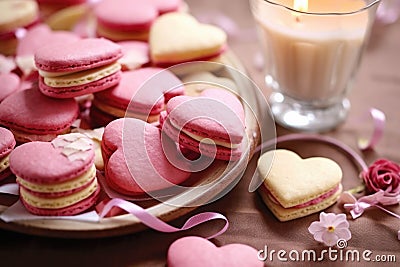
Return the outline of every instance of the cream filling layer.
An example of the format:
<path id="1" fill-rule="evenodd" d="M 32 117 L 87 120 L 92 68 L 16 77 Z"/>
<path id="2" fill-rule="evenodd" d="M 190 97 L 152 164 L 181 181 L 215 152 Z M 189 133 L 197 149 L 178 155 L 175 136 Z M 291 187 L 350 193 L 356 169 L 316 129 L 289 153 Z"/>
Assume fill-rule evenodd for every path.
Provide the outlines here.
<path id="1" fill-rule="evenodd" d="M 96 30 L 98 35 L 115 41 L 132 40 L 147 41 L 149 37 L 149 31 L 134 31 L 124 32 L 120 31 L 110 30 L 100 25 L 98 25 Z"/>
<path id="2" fill-rule="evenodd" d="M 70 128 L 68 128 L 60 133 L 48 134 L 40 135 L 42 134 L 33 134 L 21 131 L 11 129 L 11 131 L 14 135 L 15 138 L 17 142 L 24 143 L 34 141 L 46 141 L 44 142 L 50 141 L 57 137 L 58 135 L 65 134 L 70 132 Z"/>
<path id="3" fill-rule="evenodd" d="M 159 116 L 158 114 L 154 115 L 150 115 L 150 113 L 147 117 L 145 114 L 136 113 L 132 112 L 128 112 L 125 110 L 121 109 L 102 103 L 99 101 L 95 99 L 92 103 L 95 107 L 104 112 L 111 115 L 119 118 L 130 117 L 136 118 L 145 121 L 150 122 L 154 122 L 158 120 Z"/>
<path id="4" fill-rule="evenodd" d="M 10 164 L 9 163 L 9 155 L 5 157 L 0 161 L 0 173 L 4 171 L 8 168 Z"/>
<path id="5" fill-rule="evenodd" d="M 38 71 L 39 75 L 45 78 L 49 78 L 62 76 L 70 74 L 80 72 L 78 71 L 59 72 L 49 72 L 38 69 Z"/>
<path id="6" fill-rule="evenodd" d="M 292 205 L 285 205 L 286 207 L 283 206 L 278 200 L 268 189 L 265 184 L 262 184 L 260 188 L 261 192 L 265 194 L 270 200 L 270 201 L 284 209 L 288 209 L 295 208 L 299 209 L 307 207 L 316 205 L 330 198 L 338 192 L 342 192 L 342 187 L 341 183 L 339 183 L 333 188 L 312 199 L 307 200 L 304 202 L 298 204 Z"/>
<path id="7" fill-rule="evenodd" d="M 58 209 L 67 207 L 75 204 L 87 198 L 96 191 L 98 186 L 97 179 L 94 179 L 90 186 L 89 186 L 83 190 L 76 193 L 68 196 L 50 199 L 43 198 L 35 196 L 31 194 L 22 187 L 20 189 L 20 194 L 24 201 L 33 207 L 43 209 Z"/>
<path id="8" fill-rule="evenodd" d="M 96 68 L 88 70 L 76 72 L 59 76 L 47 77 L 41 74 L 44 78 L 44 83 L 48 86 L 58 88 L 77 86 L 86 84 L 97 81 L 121 70 L 121 64 L 116 62 L 109 65 L 103 66 Z"/>
<path id="9" fill-rule="evenodd" d="M 171 120 L 169 120 L 169 121 L 173 127 L 180 131 L 181 131 L 193 139 L 199 142 L 201 142 L 207 144 L 213 145 L 213 144 L 225 147 L 232 149 L 234 149 L 238 148 L 240 144 L 234 144 L 217 140 L 214 140 L 210 138 L 206 138 L 189 132 L 178 126 Z"/>
<path id="10" fill-rule="evenodd" d="M 46 185 L 29 182 L 17 176 L 16 180 L 18 184 L 19 184 L 28 189 L 35 192 L 44 193 L 55 193 L 67 191 L 84 186 L 86 184 L 96 176 L 96 169 L 94 165 L 87 171 L 83 174 L 72 180 L 56 184 Z"/>

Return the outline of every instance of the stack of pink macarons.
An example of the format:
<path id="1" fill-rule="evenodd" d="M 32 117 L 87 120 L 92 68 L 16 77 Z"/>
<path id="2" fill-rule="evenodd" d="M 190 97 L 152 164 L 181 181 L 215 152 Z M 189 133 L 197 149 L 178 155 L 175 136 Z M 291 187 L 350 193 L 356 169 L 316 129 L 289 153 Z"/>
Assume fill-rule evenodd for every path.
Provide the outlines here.
<path id="1" fill-rule="evenodd" d="M 10 154 L 10 167 L 12 171 L 16 176 L 16 180 L 20 187 L 20 198 L 27 210 L 36 215 L 56 216 L 67 215 L 74 215 L 86 210 L 93 206 L 96 202 L 100 191 L 100 187 L 97 181 L 94 160 L 94 153 L 92 141 L 84 135 L 78 134 L 68 134 L 59 136 L 51 142 L 31 142 L 18 147 Z"/>
<path id="2" fill-rule="evenodd" d="M 28 51 L 20 56 L 26 55 L 29 60 L 34 59 L 35 67 L 38 71 L 39 76 L 29 89 L 11 94 L 0 103 L 0 124 L 9 128 L 14 134 L 19 143 L 34 141 L 50 141 L 60 134 L 68 133 L 75 121 L 80 116 L 78 103 L 76 97 L 87 97 L 92 93 L 107 89 L 118 84 L 121 78 L 121 66 L 118 61 L 122 56 L 122 51 L 120 46 L 109 40 L 100 38 L 84 39 L 65 33 L 54 33 L 44 26 L 40 26 L 31 30 L 46 38 L 58 38 L 59 41 L 52 41 L 47 44 L 40 42 L 28 33 L 21 42 L 19 51 Z M 31 59 L 29 53 L 33 54 Z"/>
<path id="3" fill-rule="evenodd" d="M 151 192 L 159 192 L 183 183 L 191 177 L 191 162 L 184 157 L 190 154 L 196 158 L 201 154 L 214 160 L 235 161 L 242 155 L 245 125 L 243 106 L 236 96 L 229 91 L 210 87 L 198 96 L 185 96 L 186 88 L 181 79 L 183 73 L 175 73 L 165 67 L 181 63 L 202 60 L 217 60 L 226 48 L 226 34 L 217 27 L 199 23 L 194 17 L 183 11 L 184 3 L 180 0 L 161 1 L 157 0 L 104 0 L 91 4 L 97 27 L 97 36 L 86 38 L 72 32 L 54 31 L 47 25 L 39 24 L 24 32 L 19 38 L 15 55 L 9 59 L 15 61 L 16 69 L 0 74 L 0 80 L 7 84 L 0 99 L 0 125 L 7 128 L 0 143 L 4 148 L 0 152 L 0 172 L 9 174 L 10 169 L 15 176 L 20 188 L 21 201 L 29 212 L 38 215 L 74 215 L 90 208 L 96 203 L 101 189 L 96 177 L 96 163 L 102 160 L 106 185 L 124 196 L 143 196 Z M 76 127 L 84 127 L 89 132 L 100 126 L 105 127 L 104 134 L 86 134 L 86 138 L 69 133 Z M 63 8 L 54 1 L 40 0 L 41 12 L 48 6 Z M 72 0 L 63 2 L 66 6 L 82 3 Z M 98 150 L 90 143 L 90 138 L 99 143 Z"/>

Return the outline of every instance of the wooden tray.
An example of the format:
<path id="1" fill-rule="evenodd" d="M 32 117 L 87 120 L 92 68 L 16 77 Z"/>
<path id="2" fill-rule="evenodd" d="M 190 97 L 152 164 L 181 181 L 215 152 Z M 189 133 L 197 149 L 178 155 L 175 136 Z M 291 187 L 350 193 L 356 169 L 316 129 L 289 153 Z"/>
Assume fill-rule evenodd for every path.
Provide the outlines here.
<path id="1" fill-rule="evenodd" d="M 268 113 L 263 105 L 264 98 L 259 96 L 261 94 L 249 80 L 245 79 L 235 69 L 245 74 L 245 70 L 233 53 L 228 51 L 217 60 L 233 68 L 216 69 L 214 75 L 231 78 L 235 82 L 237 89 L 237 94 L 245 100 L 246 131 L 248 142 L 248 148 L 243 154 L 240 160 L 229 166 L 227 162 L 220 161 L 216 161 L 198 176 L 202 178 L 195 182 L 194 186 L 205 185 L 214 182 L 219 179 L 218 183 L 201 192 L 195 188 L 191 188 L 169 200 L 173 202 L 179 198 L 180 207 L 157 202 L 147 208 L 148 212 L 156 216 L 164 221 L 171 221 L 186 214 L 196 208 L 196 206 L 212 201 L 214 197 L 219 196 L 222 192 L 227 192 L 235 186 L 243 174 L 254 152 L 255 148 L 260 143 L 260 129 L 257 121 L 262 120 L 264 115 Z M 63 220 L 43 220 L 19 221 L 8 223 L 0 220 L 0 228 L 13 231 L 34 235 L 53 237 L 70 238 L 93 238 L 122 235 L 139 231 L 147 228 L 137 218 L 132 215 L 128 214 L 109 218 L 102 219 L 99 223 L 94 223 Z M 0 195 L 0 211 L 4 210 L 9 203 L 4 202 L 5 195 Z"/>

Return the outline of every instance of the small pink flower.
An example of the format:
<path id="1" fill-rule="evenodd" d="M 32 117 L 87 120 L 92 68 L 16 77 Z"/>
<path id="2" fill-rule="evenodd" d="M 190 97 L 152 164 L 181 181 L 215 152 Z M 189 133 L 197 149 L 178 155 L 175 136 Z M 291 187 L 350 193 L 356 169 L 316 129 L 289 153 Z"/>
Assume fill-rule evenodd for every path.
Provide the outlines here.
<path id="1" fill-rule="evenodd" d="M 312 222 L 308 229 L 309 233 L 313 234 L 315 240 L 323 243 L 328 246 L 332 246 L 337 244 L 338 240 L 344 240 L 348 241 L 351 237 L 351 233 L 349 230 L 349 224 L 346 218 L 346 214 L 339 214 L 320 212 L 320 221 Z"/>
<path id="2" fill-rule="evenodd" d="M 400 166 L 394 162 L 384 159 L 380 159 L 373 163 L 368 169 L 364 171 L 360 174 L 366 185 L 367 189 L 369 193 L 374 193 L 382 190 L 385 192 L 385 196 L 392 196 L 394 197 L 400 195 Z"/>

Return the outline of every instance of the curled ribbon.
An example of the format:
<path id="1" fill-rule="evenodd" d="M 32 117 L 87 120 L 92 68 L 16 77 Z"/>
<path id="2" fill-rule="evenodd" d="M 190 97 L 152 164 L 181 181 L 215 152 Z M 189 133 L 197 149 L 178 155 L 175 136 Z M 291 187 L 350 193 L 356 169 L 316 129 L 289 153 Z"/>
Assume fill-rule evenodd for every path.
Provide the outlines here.
<path id="1" fill-rule="evenodd" d="M 372 108 L 369 111 L 369 112 L 373 120 L 373 131 L 369 139 L 363 138 L 359 138 L 358 141 L 358 146 L 360 150 L 365 151 L 365 150 L 374 149 L 375 146 L 379 141 L 383 135 L 386 118 L 384 113 L 378 109 Z"/>
<path id="2" fill-rule="evenodd" d="M 104 218 L 110 210 L 114 207 L 118 207 L 124 210 L 138 218 L 142 223 L 149 227 L 153 229 L 161 232 L 170 233 L 182 231 L 190 229 L 200 224 L 213 220 L 220 219 L 226 222 L 225 223 L 224 227 L 219 231 L 213 235 L 206 238 L 211 239 L 218 236 L 222 234 L 227 230 L 229 226 L 229 222 L 227 218 L 223 215 L 219 213 L 211 212 L 206 212 L 197 214 L 188 219 L 185 223 L 181 228 L 177 228 L 170 225 L 161 220 L 155 216 L 151 214 L 141 207 L 131 202 L 118 198 L 114 198 L 109 201 L 104 207 L 100 213 L 100 218 Z"/>
<path id="3" fill-rule="evenodd" d="M 347 192 L 342 193 L 340 202 L 344 203 L 344 208 L 351 211 L 349 212 L 354 220 L 359 217 L 363 214 L 365 210 L 371 207 L 376 207 L 389 214 L 399 219 L 400 219 L 400 215 L 399 215 L 384 208 L 380 205 L 392 205 L 400 203 L 400 196 L 390 197 L 385 195 L 385 191 L 381 190 L 372 195 L 363 196 L 357 200 L 351 193 Z"/>

